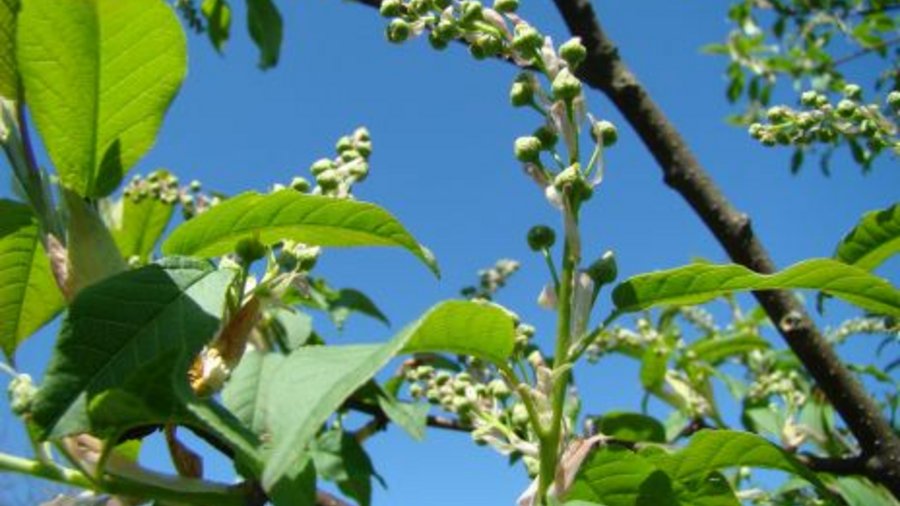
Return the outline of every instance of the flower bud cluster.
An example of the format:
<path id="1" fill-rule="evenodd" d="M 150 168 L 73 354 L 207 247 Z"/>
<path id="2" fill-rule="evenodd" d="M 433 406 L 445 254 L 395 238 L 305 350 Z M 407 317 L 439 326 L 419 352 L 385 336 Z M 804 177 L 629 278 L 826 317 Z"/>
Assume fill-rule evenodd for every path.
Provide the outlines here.
<path id="1" fill-rule="evenodd" d="M 149 199 L 170 205 L 180 204 L 185 219 L 189 219 L 217 204 L 222 200 L 219 196 L 203 194 L 201 182 L 195 180 L 184 186 L 179 186 L 179 178 L 164 170 L 158 170 L 151 173 L 145 178 L 138 174 L 134 175 L 123 191 L 123 197 L 128 199 L 137 204 L 145 199 Z"/>
<path id="2" fill-rule="evenodd" d="M 900 92 L 893 92 L 888 95 L 885 109 L 891 111 L 885 114 L 878 103 L 863 103 L 860 86 L 849 84 L 843 89 L 843 98 L 834 105 L 825 94 L 814 91 L 807 91 L 802 94 L 800 100 L 803 110 L 797 110 L 784 106 L 774 106 L 766 112 L 768 123 L 752 123 L 748 129 L 751 136 L 765 146 L 788 145 L 803 147 L 818 143 L 822 144 L 835 145 L 842 139 L 850 140 L 854 158 L 859 162 L 866 164 L 887 147 L 900 154 L 900 140 L 897 136 L 896 116 L 900 113 Z"/>
<path id="3" fill-rule="evenodd" d="M 471 299 L 478 299 L 491 300 L 495 293 L 505 286 L 508 280 L 513 274 L 519 270 L 520 266 L 520 262 L 509 259 L 499 259 L 493 267 L 478 271 L 479 282 L 477 286 L 469 286 L 462 289 L 460 294 L 464 297 Z"/>
<path id="4" fill-rule="evenodd" d="M 315 266 L 321 253 L 321 248 L 317 246 L 309 246 L 305 244 L 292 241 L 284 241 L 277 257 L 276 262 L 282 272 L 310 272 Z"/>
<path id="5" fill-rule="evenodd" d="M 900 341 L 900 322 L 886 318 L 872 317 L 859 317 L 844 321 L 836 328 L 828 332 L 827 336 L 830 341 L 835 344 L 843 343 L 848 337 L 858 334 L 885 334 L 894 337 L 895 340 Z"/>
<path id="6" fill-rule="evenodd" d="M 372 143 L 368 130 L 363 127 L 359 127 L 350 135 L 341 137 L 336 144 L 337 157 L 331 159 L 323 158 L 313 163 L 310 170 L 315 179 L 316 185 L 310 193 L 338 198 L 353 198 L 351 193 L 353 184 L 364 181 L 369 174 L 369 165 L 368 160 L 372 152 Z M 309 191 L 309 184 L 303 178 L 295 178 L 290 187 L 302 192 Z"/>
<path id="7" fill-rule="evenodd" d="M 7 391 L 9 401 L 10 409 L 14 415 L 19 416 L 25 415 L 31 411 L 32 404 L 37 394 L 37 388 L 33 383 L 32 378 L 27 374 L 18 374 L 10 381 Z"/>
<path id="8" fill-rule="evenodd" d="M 761 400 L 766 399 L 773 395 L 783 398 L 788 406 L 795 407 L 800 407 L 806 402 L 807 398 L 805 382 L 798 372 L 794 370 L 787 371 L 775 369 L 765 374 L 757 375 L 752 383 L 751 383 L 747 394 L 750 399 L 757 400 Z"/>

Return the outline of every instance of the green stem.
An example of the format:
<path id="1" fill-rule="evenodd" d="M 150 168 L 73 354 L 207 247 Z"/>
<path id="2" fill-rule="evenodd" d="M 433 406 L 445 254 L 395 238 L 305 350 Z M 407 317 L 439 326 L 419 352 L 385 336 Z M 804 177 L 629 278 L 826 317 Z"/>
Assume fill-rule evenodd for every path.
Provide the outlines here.
<path id="1" fill-rule="evenodd" d="M 578 263 L 570 246 L 571 242 L 569 236 L 565 239 L 562 267 L 562 277 L 558 297 L 557 337 L 553 365 L 554 371 L 565 371 L 558 374 L 553 386 L 551 401 L 552 409 L 551 425 L 549 431 L 540 438 L 540 466 L 538 490 L 537 496 L 541 504 L 546 504 L 546 495 L 555 478 L 558 464 L 562 431 L 562 421 L 566 390 L 570 374 L 567 370 L 561 369 L 568 366 L 568 354 L 571 338 L 570 324 L 571 320 L 573 278 Z M 575 220 L 577 224 L 577 207 L 570 211 L 576 214 Z"/>
<path id="2" fill-rule="evenodd" d="M 560 287 L 560 282 L 556 267 L 553 261 L 552 256 L 548 248 L 544 248 L 542 251 L 543 256 L 547 265 L 553 280 L 554 284 L 555 291 L 558 295 Z"/>

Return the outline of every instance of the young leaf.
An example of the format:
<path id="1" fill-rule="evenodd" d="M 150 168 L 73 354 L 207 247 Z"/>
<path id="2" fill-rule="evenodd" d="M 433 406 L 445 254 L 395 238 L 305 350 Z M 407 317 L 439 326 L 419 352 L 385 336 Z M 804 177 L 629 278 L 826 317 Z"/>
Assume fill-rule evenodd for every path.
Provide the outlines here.
<path id="1" fill-rule="evenodd" d="M 887 281 L 871 274 L 862 269 L 829 259 L 813 259 L 795 264 L 777 273 L 769 275 L 759 274 L 739 265 L 695 264 L 669 270 L 653 272 L 632 277 L 616 287 L 611 295 L 618 311 L 633 312 L 661 305 L 685 305 L 701 303 L 722 295 L 741 291 L 779 289 L 810 289 L 823 291 L 865 309 L 878 313 L 896 316 L 900 315 L 900 292 Z"/>
<path id="2" fill-rule="evenodd" d="M 854 265 L 870 272 L 890 257 L 900 252 L 900 204 L 895 204 L 887 209 L 873 211 L 866 213 L 853 229 L 847 233 L 838 245 L 834 254 L 834 258 L 848 264 Z"/>
<path id="3" fill-rule="evenodd" d="M 265 195 L 251 191 L 227 200 L 178 227 L 162 245 L 163 254 L 175 254 L 205 257 L 213 257 L 232 252 L 239 240 L 255 237 L 266 246 L 288 239 L 311 245 L 343 247 L 358 246 L 398 246 L 407 249 L 424 262 L 438 276 L 439 270 L 431 252 L 417 242 L 393 216 L 375 205 L 357 201 L 307 195 L 288 189 Z"/>
<path id="4" fill-rule="evenodd" d="M 336 483 L 342 492 L 347 496 L 356 500 L 360 506 L 369 506 L 371 502 L 371 480 L 373 476 L 381 480 L 375 470 L 367 453 L 357 440 L 351 435 L 339 430 L 331 430 L 319 437 L 312 452 L 312 458 L 317 472 L 322 478 Z"/>
<path id="5" fill-rule="evenodd" d="M 186 41 L 177 17 L 167 4 L 158 0 L 83 0 L 75 2 L 59 2 L 55 0 L 29 0 L 23 3 L 18 19 L 17 42 L 17 61 L 31 112 L 63 185 L 84 196 L 103 197 L 115 190 L 124 175 L 151 147 L 166 110 L 177 92 L 186 73 Z"/>
<path id="6" fill-rule="evenodd" d="M 596 427 L 599 432 L 622 441 L 666 443 L 665 428 L 660 422 L 653 418 L 639 413 L 619 412 L 609 412 L 596 419 Z"/>
<path id="7" fill-rule="evenodd" d="M 204 0 L 201 6 L 201 12 L 207 22 L 207 33 L 214 48 L 221 53 L 225 44 L 229 38 L 231 21 L 231 9 L 226 0 Z"/>
<path id="8" fill-rule="evenodd" d="M 118 214 L 117 218 L 110 228 L 114 240 L 123 258 L 137 257 L 143 261 L 147 260 L 168 225 L 174 210 L 174 206 L 153 198 L 145 198 L 137 199 L 133 197 L 125 196 L 119 202 L 115 210 Z"/>
<path id="9" fill-rule="evenodd" d="M 0 97 L 15 101 L 18 101 L 18 76 L 15 58 L 15 42 L 14 38 L 16 31 L 16 14 L 19 8 L 19 0 L 0 0 Z"/>
<path id="10" fill-rule="evenodd" d="M 7 200 L 0 200 L 0 347 L 7 356 L 12 357 L 18 345 L 46 323 L 64 307 L 64 300 L 51 273 L 47 256 L 42 245 L 36 218 L 26 205 Z"/>
<path id="11" fill-rule="evenodd" d="M 260 50 L 259 67 L 264 70 L 275 66 L 278 62 L 282 40 L 282 18 L 277 8 L 271 0 L 247 0 L 247 16 L 248 30 L 253 40 Z"/>
<path id="12" fill-rule="evenodd" d="M 121 273 L 83 290 L 72 303 L 66 316 L 42 386 L 35 400 L 33 418 L 43 437 L 55 437 L 91 430 L 95 422 L 87 411 L 90 404 L 95 415 L 102 416 L 102 425 L 112 428 L 117 424 L 128 425 L 139 421 L 135 417 L 148 416 L 144 423 L 166 419 L 178 413 L 183 400 L 176 397 L 188 389 L 187 372 L 189 364 L 218 328 L 226 291 L 235 273 L 216 270 L 208 263 L 182 259 L 170 259 L 163 263 Z M 117 406 L 116 410 L 100 408 L 104 405 Z"/>
<path id="13" fill-rule="evenodd" d="M 268 397 L 268 387 L 273 381 L 274 373 L 282 364 L 285 359 L 284 355 L 277 353 L 264 353 L 257 351 L 248 351 L 243 357 L 222 391 L 222 400 L 225 406 L 247 427 L 257 435 L 263 435 L 270 431 L 269 413 L 264 406 L 271 401 Z"/>
<path id="14" fill-rule="evenodd" d="M 758 350 L 767 349 L 769 346 L 767 341 L 755 335 L 746 335 L 720 339 L 702 339 L 692 344 L 685 349 L 685 360 L 700 360 L 713 365 L 718 365 L 723 361 L 731 357 L 741 355 L 754 350 Z"/>

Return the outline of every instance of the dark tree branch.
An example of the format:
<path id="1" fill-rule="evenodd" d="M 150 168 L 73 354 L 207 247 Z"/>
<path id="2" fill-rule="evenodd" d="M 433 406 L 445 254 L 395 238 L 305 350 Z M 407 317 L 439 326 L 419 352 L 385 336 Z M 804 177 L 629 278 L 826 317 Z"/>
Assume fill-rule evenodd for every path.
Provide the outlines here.
<path id="1" fill-rule="evenodd" d="M 749 217 L 735 209 L 718 188 L 677 131 L 620 57 L 618 49 L 601 28 L 589 0 L 554 0 L 572 34 L 581 37 L 589 55 L 577 75 L 589 85 L 603 92 L 614 104 L 636 131 L 655 158 L 663 173 L 665 183 L 679 193 L 694 210 L 724 248 L 732 260 L 760 273 L 773 273 L 776 269 L 767 252 L 752 230 Z M 819 332 L 804 309 L 792 294 L 786 291 L 755 292 L 757 299 L 790 347 L 823 390 L 859 443 L 866 458 L 867 476 L 887 486 L 895 496 L 900 497 L 900 442 L 874 402 Z"/>
<path id="2" fill-rule="evenodd" d="M 664 182 L 682 196 L 719 242 L 733 261 L 760 273 L 773 273 L 776 269 L 768 253 L 754 233 L 748 216 L 734 208 L 696 158 L 681 136 L 620 57 L 618 48 L 602 29 L 589 0 L 553 0 L 571 33 L 580 37 L 588 52 L 587 59 L 577 72 L 579 79 L 608 97 L 635 130 L 655 159 L 663 173 Z M 817 329 L 804 308 L 789 291 L 763 291 L 753 293 L 787 343 L 821 388 L 856 438 L 862 450 L 865 474 L 874 481 L 884 484 L 896 497 L 900 497 L 900 442 L 874 402 Z M 381 0 L 355 0 L 362 4 L 377 8 Z"/>

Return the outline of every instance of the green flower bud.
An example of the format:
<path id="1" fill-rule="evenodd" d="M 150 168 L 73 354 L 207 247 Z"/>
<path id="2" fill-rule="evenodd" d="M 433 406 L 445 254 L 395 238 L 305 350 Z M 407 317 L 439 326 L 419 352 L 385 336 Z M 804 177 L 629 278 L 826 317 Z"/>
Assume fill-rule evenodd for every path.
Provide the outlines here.
<path id="1" fill-rule="evenodd" d="M 196 193 L 201 191 L 202 187 L 202 185 L 200 181 L 196 180 L 192 180 L 189 185 L 189 187 L 190 191 Z"/>
<path id="2" fill-rule="evenodd" d="M 435 373 L 434 381 L 437 386 L 441 386 L 447 384 L 451 377 L 450 373 L 446 371 L 442 370 Z"/>
<path id="3" fill-rule="evenodd" d="M 526 426 L 530 420 L 528 412 L 526 407 L 522 403 L 518 403 L 513 406 L 511 416 L 512 421 L 514 425 L 519 426 Z"/>
<path id="4" fill-rule="evenodd" d="M 361 158 L 361 154 L 356 150 L 352 148 L 348 149 L 340 151 L 340 157 L 343 162 L 349 162 L 359 158 Z"/>
<path id="5" fill-rule="evenodd" d="M 758 123 L 752 123 L 749 128 L 748 131 L 751 137 L 758 140 L 761 138 L 765 130 L 762 124 Z"/>
<path id="6" fill-rule="evenodd" d="M 472 379 L 470 374 L 466 372 L 460 372 L 456 377 L 456 381 L 467 384 L 472 382 L 471 381 Z"/>
<path id="7" fill-rule="evenodd" d="M 828 128 L 820 128 L 816 133 L 817 139 L 821 142 L 826 143 L 830 143 L 834 141 L 836 137 L 836 135 L 834 131 Z"/>
<path id="8" fill-rule="evenodd" d="M 362 157 L 367 159 L 372 153 L 372 145 L 371 141 L 367 140 L 360 140 L 355 143 L 356 150 Z"/>
<path id="9" fill-rule="evenodd" d="M 581 82 L 566 68 L 562 68 L 552 82 L 552 91 L 555 98 L 566 101 L 570 101 L 580 95 L 582 88 Z"/>
<path id="10" fill-rule="evenodd" d="M 483 6 L 479 1 L 467 0 L 461 3 L 461 10 L 460 21 L 465 24 L 470 24 L 476 21 L 479 21 L 483 19 Z"/>
<path id="11" fill-rule="evenodd" d="M 336 170 L 326 170 L 318 175 L 316 179 L 317 184 L 324 190 L 326 191 L 334 189 L 338 186 L 340 182 L 340 178 Z"/>
<path id="12" fill-rule="evenodd" d="M 587 268 L 585 272 L 589 275 L 597 287 L 614 282 L 617 276 L 617 265 L 613 251 L 607 251 Z"/>
<path id="13" fill-rule="evenodd" d="M 784 107 L 780 106 L 776 106 L 771 108 L 767 111 L 767 117 L 772 123 L 776 124 L 780 124 L 786 122 L 790 117 L 790 113 L 788 109 Z"/>
<path id="14" fill-rule="evenodd" d="M 842 117 L 847 118 L 851 117 L 856 112 L 857 108 L 856 104 L 850 100 L 844 99 L 838 103 L 836 111 L 838 115 Z"/>
<path id="15" fill-rule="evenodd" d="M 238 242 L 235 248 L 235 252 L 243 265 L 248 265 L 262 258 L 266 255 L 268 249 L 256 238 L 245 238 Z"/>
<path id="16" fill-rule="evenodd" d="M 843 93 L 847 98 L 852 99 L 860 99 L 862 94 L 862 90 L 860 86 L 855 84 L 846 84 L 843 89 Z"/>
<path id="17" fill-rule="evenodd" d="M 317 177 L 325 171 L 334 169 L 335 165 L 333 161 L 329 159 L 321 159 L 313 163 L 314 164 L 309 168 L 312 174 Z"/>
<path id="18" fill-rule="evenodd" d="M 472 400 L 465 397 L 457 397 L 453 399 L 452 405 L 453 411 L 460 414 L 464 414 L 470 412 L 474 407 L 474 403 Z"/>
<path id="19" fill-rule="evenodd" d="M 394 18 L 387 28 L 386 33 L 387 38 L 390 42 L 397 43 L 401 43 L 407 40 L 411 34 L 411 27 L 404 19 Z"/>
<path id="20" fill-rule="evenodd" d="M 878 128 L 874 121 L 867 119 L 861 122 L 860 127 L 861 132 L 866 135 L 871 135 L 875 134 L 878 130 Z"/>
<path id="21" fill-rule="evenodd" d="M 455 39 L 461 35 L 461 29 L 453 19 L 441 19 L 432 31 L 439 34 L 441 39 L 448 41 Z"/>
<path id="22" fill-rule="evenodd" d="M 766 133 L 761 136 L 760 141 L 763 145 L 767 147 L 771 147 L 776 145 L 776 141 L 774 136 L 770 133 Z"/>
<path id="23" fill-rule="evenodd" d="M 505 400 L 512 394 L 506 382 L 500 379 L 495 379 L 488 385 L 488 389 L 491 395 L 500 400 Z"/>
<path id="24" fill-rule="evenodd" d="M 579 180 L 581 179 L 580 168 L 580 164 L 575 163 L 559 173 L 554 180 L 554 187 L 558 190 L 562 190 L 567 186 L 571 186 Z"/>
<path id="25" fill-rule="evenodd" d="M 436 390 L 428 390 L 426 393 L 426 397 L 427 401 L 433 404 L 439 404 L 441 401 L 441 397 L 440 393 Z"/>
<path id="26" fill-rule="evenodd" d="M 37 389 L 34 385 L 31 378 L 28 374 L 19 374 L 9 383 L 8 388 L 9 406 L 13 414 L 17 416 L 22 416 L 30 412 L 35 397 L 37 393 Z"/>
<path id="27" fill-rule="evenodd" d="M 595 142 L 600 142 L 605 147 L 609 147 L 613 145 L 617 142 L 618 136 L 617 128 L 610 122 L 605 120 L 596 122 L 592 125 L 591 134 Z"/>
<path id="28" fill-rule="evenodd" d="M 503 13 L 511 13 L 516 12 L 519 6 L 519 0 L 495 0 L 493 4 L 493 8 L 497 11 Z"/>
<path id="29" fill-rule="evenodd" d="M 441 10 L 443 10 L 452 5 L 452 0 L 432 0 L 433 3 L 436 9 Z"/>
<path id="30" fill-rule="evenodd" d="M 541 142 L 544 150 L 551 150 L 558 143 L 558 136 L 554 128 L 545 125 L 535 130 L 533 135 L 538 138 Z"/>
<path id="31" fill-rule="evenodd" d="M 509 91 L 509 102 L 515 107 L 523 107 L 534 103 L 534 89 L 532 86 L 530 81 L 516 79 Z"/>
<path id="32" fill-rule="evenodd" d="M 802 105 L 809 106 L 816 106 L 818 101 L 819 94 L 816 91 L 810 90 L 802 93 L 800 100 Z"/>
<path id="33" fill-rule="evenodd" d="M 401 0 L 382 0 L 380 8 L 380 13 L 382 16 L 392 18 L 401 15 L 403 8 L 403 4 Z"/>
<path id="34" fill-rule="evenodd" d="M 369 165 L 366 163 L 361 161 L 351 165 L 348 170 L 349 175 L 353 177 L 358 181 L 364 181 L 369 173 Z"/>
<path id="35" fill-rule="evenodd" d="M 537 330 L 531 325 L 527 324 L 519 324 L 516 328 L 516 334 L 524 336 L 527 338 L 530 338 L 534 336 Z"/>
<path id="36" fill-rule="evenodd" d="M 569 67 L 574 70 L 584 61 L 587 55 L 585 47 L 582 44 L 579 37 L 574 37 L 559 47 L 559 56 L 568 63 Z"/>
<path id="37" fill-rule="evenodd" d="M 891 107 L 896 111 L 900 111 L 900 91 L 891 91 L 888 95 L 886 100 L 887 104 Z"/>
<path id="38" fill-rule="evenodd" d="M 428 35 L 428 40 L 431 46 L 436 50 L 442 50 L 446 48 L 449 44 L 449 38 L 444 38 L 439 30 L 433 28 Z"/>
<path id="39" fill-rule="evenodd" d="M 434 372 L 434 367 L 426 365 L 418 366 L 415 371 L 415 375 L 416 379 L 422 380 L 426 379 L 431 376 Z"/>
<path id="40" fill-rule="evenodd" d="M 410 385 L 409 390 L 410 395 L 414 398 L 419 398 L 422 396 L 423 392 L 423 388 L 421 385 L 417 384 L 414 384 Z"/>
<path id="41" fill-rule="evenodd" d="M 471 55 L 479 60 L 494 56 L 502 50 L 502 42 L 496 35 L 485 33 L 477 36 L 469 47 Z"/>
<path id="42" fill-rule="evenodd" d="M 303 177 L 296 177 L 292 179 L 290 186 L 293 189 L 301 193 L 305 193 L 309 191 L 311 187 L 310 183 Z"/>
<path id="43" fill-rule="evenodd" d="M 410 0 L 408 7 L 412 12 L 421 16 L 427 14 L 431 9 L 431 3 L 427 0 Z"/>
<path id="44" fill-rule="evenodd" d="M 524 163 L 533 162 L 538 162 L 543 145 L 537 137 L 528 136 L 516 139 L 514 146 L 514 152 L 516 159 Z"/>
<path id="45" fill-rule="evenodd" d="M 517 24 L 514 31 L 514 38 L 512 44 L 513 48 L 524 55 L 529 56 L 540 49 L 543 45 L 543 38 L 537 30 L 526 23 L 522 22 Z"/>
<path id="46" fill-rule="evenodd" d="M 533 226 L 528 232 L 527 237 L 527 242 L 531 250 L 537 252 L 551 248 L 555 243 L 555 233 L 553 229 L 547 226 L 542 225 Z"/>

